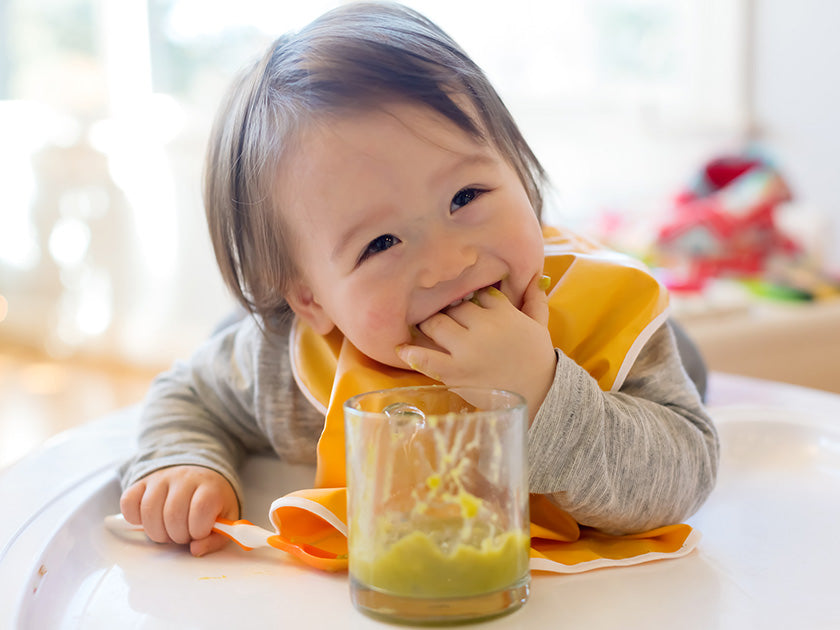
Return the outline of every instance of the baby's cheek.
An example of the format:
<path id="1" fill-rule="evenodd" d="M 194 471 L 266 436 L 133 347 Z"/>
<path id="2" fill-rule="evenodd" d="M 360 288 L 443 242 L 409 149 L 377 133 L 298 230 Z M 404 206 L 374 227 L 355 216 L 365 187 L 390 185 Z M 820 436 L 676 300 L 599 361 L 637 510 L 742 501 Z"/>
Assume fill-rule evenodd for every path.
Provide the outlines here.
<path id="1" fill-rule="evenodd" d="M 359 315 L 361 318 L 361 323 L 367 330 L 375 333 L 395 328 L 400 325 L 404 324 L 404 317 L 401 316 L 401 310 L 391 305 L 385 300 L 368 305 Z"/>
<path id="2" fill-rule="evenodd" d="M 359 323 L 366 345 L 376 349 L 375 353 L 381 357 L 385 355 L 389 356 L 394 353 L 394 349 L 397 345 L 410 342 L 412 338 L 410 328 L 407 324 L 402 310 L 384 306 L 372 307 L 359 314 L 360 318 Z"/>

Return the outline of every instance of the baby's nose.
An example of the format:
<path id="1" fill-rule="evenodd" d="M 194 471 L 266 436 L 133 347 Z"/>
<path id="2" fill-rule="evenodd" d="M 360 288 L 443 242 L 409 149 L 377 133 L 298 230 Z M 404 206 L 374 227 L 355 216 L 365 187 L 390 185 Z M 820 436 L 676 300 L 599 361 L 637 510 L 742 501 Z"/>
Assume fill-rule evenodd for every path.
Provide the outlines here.
<path id="1" fill-rule="evenodd" d="M 424 252 L 421 269 L 418 280 L 421 287 L 430 288 L 436 285 L 459 277 L 465 270 L 474 265 L 477 259 L 477 249 L 470 244 L 442 241 L 428 247 L 428 251 Z"/>

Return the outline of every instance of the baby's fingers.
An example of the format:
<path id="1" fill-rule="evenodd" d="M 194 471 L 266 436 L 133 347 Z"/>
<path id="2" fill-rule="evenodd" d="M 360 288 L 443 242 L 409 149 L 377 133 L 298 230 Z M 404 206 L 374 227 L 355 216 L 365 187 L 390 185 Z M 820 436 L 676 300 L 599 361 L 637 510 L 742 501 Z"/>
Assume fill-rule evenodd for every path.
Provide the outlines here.
<path id="1" fill-rule="evenodd" d="M 147 483 L 140 505 L 141 522 L 148 537 L 155 542 L 162 543 L 173 542 L 168 534 L 164 517 L 164 509 L 168 492 L 168 484 L 162 483 Z"/>
<path id="2" fill-rule="evenodd" d="M 191 484 L 179 483 L 170 483 L 163 511 L 164 523 L 169 539 L 176 543 L 181 544 L 189 543 L 192 539 L 189 523 L 191 508 L 191 498 L 195 489 Z"/>
<path id="3" fill-rule="evenodd" d="M 216 532 L 214 532 L 205 538 L 192 540 L 190 544 L 190 553 L 196 557 L 200 557 L 212 553 L 221 549 L 229 542 L 228 538 Z"/>
<path id="4" fill-rule="evenodd" d="M 438 381 L 442 381 L 440 366 L 442 361 L 449 357 L 447 354 L 418 346 L 404 344 L 396 347 L 396 352 L 398 357 L 413 370 Z"/>
<path id="5" fill-rule="evenodd" d="M 127 488 L 122 494 L 120 498 L 120 509 L 126 521 L 134 525 L 140 525 L 142 522 L 140 510 L 141 501 L 145 490 L 145 483 L 140 481 Z"/>
<path id="6" fill-rule="evenodd" d="M 191 499 L 189 506 L 189 517 L 188 524 L 190 538 L 194 541 L 200 541 L 210 536 L 216 520 L 220 517 L 235 521 L 238 517 L 238 505 L 235 500 L 235 496 L 226 497 L 215 488 L 207 485 L 202 485 L 197 488 Z"/>
<path id="7" fill-rule="evenodd" d="M 548 326 L 549 313 L 547 291 L 549 287 L 551 279 L 546 275 L 534 277 L 526 289 L 523 300 L 521 311 L 529 317 L 540 324 Z"/>

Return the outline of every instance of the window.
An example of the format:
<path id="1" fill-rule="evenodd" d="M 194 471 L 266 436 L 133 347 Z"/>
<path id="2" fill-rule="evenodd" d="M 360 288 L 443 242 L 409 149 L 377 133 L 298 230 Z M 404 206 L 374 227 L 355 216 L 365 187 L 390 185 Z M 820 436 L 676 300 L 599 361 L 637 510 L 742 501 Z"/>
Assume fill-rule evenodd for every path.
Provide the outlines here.
<path id="1" fill-rule="evenodd" d="M 189 352 L 233 306 L 219 280 L 205 228 L 200 197 L 201 164 L 207 132 L 221 94 L 235 71 L 281 33 L 301 26 L 336 3 L 331 1 L 191 0 L 0 0 L 0 191 L 0 306 L 0 333 L 42 344 L 51 354 L 103 353 L 136 362 L 163 363 Z M 743 1 L 707 0 L 531 0 L 493 8 L 447 0 L 408 1 L 448 30 L 488 73 L 552 177 L 556 192 L 547 220 L 585 227 L 612 210 L 639 217 L 653 214 L 696 165 L 713 151 L 741 141 L 749 126 L 745 85 Z"/>

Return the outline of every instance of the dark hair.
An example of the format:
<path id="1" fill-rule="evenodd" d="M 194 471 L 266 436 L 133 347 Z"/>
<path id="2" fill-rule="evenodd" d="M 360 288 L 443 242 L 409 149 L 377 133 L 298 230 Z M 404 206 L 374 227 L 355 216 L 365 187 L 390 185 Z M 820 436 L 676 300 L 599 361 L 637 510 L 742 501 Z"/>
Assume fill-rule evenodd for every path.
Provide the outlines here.
<path id="1" fill-rule="evenodd" d="M 294 147 L 298 130 L 315 116 L 375 108 L 392 101 L 422 104 L 441 114 L 473 137 L 493 144 L 517 172 L 539 218 L 542 208 L 542 189 L 546 175 L 509 112 L 483 72 L 446 33 L 422 15 L 402 5 L 390 3 L 354 3 L 330 11 L 300 31 L 276 39 L 263 58 L 246 70 L 233 85 L 212 130 L 206 159 L 204 193 L 205 209 L 216 258 L 226 284 L 243 307 L 260 316 L 268 324 L 289 313 L 284 295 L 296 273 L 281 208 L 276 208 L 272 187 L 285 152 Z"/>

